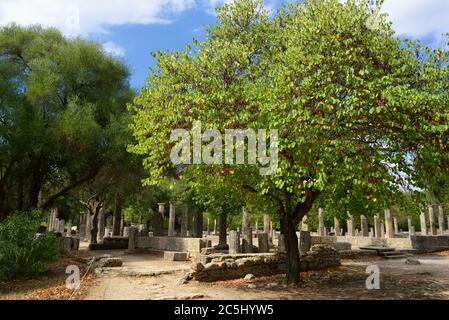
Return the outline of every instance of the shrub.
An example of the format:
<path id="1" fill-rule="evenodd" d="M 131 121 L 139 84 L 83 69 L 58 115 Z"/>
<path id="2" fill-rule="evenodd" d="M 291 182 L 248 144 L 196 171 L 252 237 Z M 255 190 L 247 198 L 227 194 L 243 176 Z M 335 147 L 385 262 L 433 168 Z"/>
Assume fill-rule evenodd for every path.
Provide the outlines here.
<path id="1" fill-rule="evenodd" d="M 19 278 L 27 278 L 44 272 L 46 262 L 54 261 L 58 259 L 60 247 L 60 241 L 54 233 L 36 234 L 40 223 L 42 215 L 39 211 L 33 211 L 31 212 L 19 212 L 13 214 L 0 223 L 0 279 Z"/>

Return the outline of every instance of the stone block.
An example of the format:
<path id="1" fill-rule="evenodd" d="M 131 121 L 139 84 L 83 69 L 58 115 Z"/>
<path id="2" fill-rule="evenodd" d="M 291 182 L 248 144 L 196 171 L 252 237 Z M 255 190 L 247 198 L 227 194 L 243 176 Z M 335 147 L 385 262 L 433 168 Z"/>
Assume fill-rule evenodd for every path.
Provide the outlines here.
<path id="1" fill-rule="evenodd" d="M 137 248 L 141 248 L 145 249 L 150 247 L 150 237 L 146 236 L 146 237 L 139 236 L 137 240 Z"/>
<path id="2" fill-rule="evenodd" d="M 258 246 L 259 244 L 258 251 L 260 253 L 268 253 L 269 251 L 269 234 L 267 233 L 258 233 Z"/>
<path id="3" fill-rule="evenodd" d="M 188 253 L 186 252 L 181 252 L 165 251 L 164 254 L 164 260 L 169 261 L 187 261 L 188 259 Z"/>

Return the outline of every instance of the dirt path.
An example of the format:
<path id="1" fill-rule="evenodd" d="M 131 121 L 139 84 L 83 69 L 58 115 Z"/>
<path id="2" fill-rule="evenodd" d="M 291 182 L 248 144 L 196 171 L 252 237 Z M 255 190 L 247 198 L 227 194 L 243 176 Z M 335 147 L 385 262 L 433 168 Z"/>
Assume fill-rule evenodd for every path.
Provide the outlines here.
<path id="1" fill-rule="evenodd" d="M 119 269 L 111 270 L 94 280 L 87 293 L 85 299 L 101 300 L 118 299 L 122 300 L 173 299 L 210 299 L 214 300 L 235 299 L 243 300 L 264 299 L 419 299 L 449 299 L 449 256 L 425 255 L 412 258 L 420 261 L 421 265 L 405 265 L 405 259 L 395 260 L 381 260 L 361 261 L 345 260 L 341 267 L 324 271 L 303 273 L 301 288 L 292 288 L 284 285 L 284 276 L 280 276 L 260 278 L 252 281 L 247 281 L 242 279 L 208 284 L 196 282 L 180 285 L 178 281 L 189 267 L 189 263 L 176 263 L 163 261 L 160 256 L 148 255 L 123 256 L 124 262 L 124 267 Z M 381 290 L 367 290 L 365 283 L 367 276 L 366 267 L 374 264 L 379 267 L 381 274 Z M 140 274 L 148 274 L 145 276 L 137 276 Z"/>

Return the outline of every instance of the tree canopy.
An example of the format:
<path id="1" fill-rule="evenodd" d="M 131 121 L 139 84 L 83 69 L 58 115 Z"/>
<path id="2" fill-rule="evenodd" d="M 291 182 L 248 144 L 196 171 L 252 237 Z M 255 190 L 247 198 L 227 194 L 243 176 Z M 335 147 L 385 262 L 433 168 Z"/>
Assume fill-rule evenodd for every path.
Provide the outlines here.
<path id="1" fill-rule="evenodd" d="M 448 81 L 447 54 L 444 50 L 427 48 L 396 36 L 386 15 L 379 13 L 380 2 L 349 0 L 343 3 L 337 0 L 308 0 L 286 5 L 270 18 L 260 1 L 242 0 L 219 8 L 216 25 L 210 27 L 205 41 L 198 41 L 181 52 L 157 52 L 158 65 L 148 78 L 146 86 L 134 102 L 133 132 L 137 142 L 130 150 L 144 157 L 144 165 L 149 174 L 146 184 L 159 184 L 174 166 L 170 161 L 171 132 L 179 128 L 192 130 L 194 121 L 200 121 L 204 129 L 217 129 L 223 132 L 227 128 L 279 130 L 279 163 L 274 175 L 262 176 L 255 165 L 201 164 L 187 166 L 183 174 L 195 177 L 200 185 L 206 176 L 217 176 L 217 172 L 233 177 L 222 180 L 231 184 L 227 192 L 254 193 L 268 205 L 274 207 L 280 219 L 286 242 L 289 269 L 288 283 L 299 282 L 299 257 L 297 247 L 296 226 L 322 195 L 330 196 L 332 201 L 346 200 L 347 196 L 337 197 L 347 190 L 380 209 L 394 204 L 396 194 L 418 185 L 426 166 L 432 161 L 447 165 L 448 103 Z"/>
<path id="2" fill-rule="evenodd" d="M 105 53 L 100 44 L 80 39 L 70 40 L 62 36 L 60 32 L 54 29 L 45 29 L 38 26 L 25 28 L 12 25 L 0 28 L 0 207 L 0 219 L 15 210 L 26 210 L 37 207 L 48 208 L 72 190 L 93 179 L 107 165 L 121 161 L 120 156 L 126 155 L 126 145 L 130 141 L 122 141 L 126 136 L 121 128 L 128 128 L 126 105 L 131 100 L 134 94 L 128 83 L 129 70 L 124 63 Z"/>

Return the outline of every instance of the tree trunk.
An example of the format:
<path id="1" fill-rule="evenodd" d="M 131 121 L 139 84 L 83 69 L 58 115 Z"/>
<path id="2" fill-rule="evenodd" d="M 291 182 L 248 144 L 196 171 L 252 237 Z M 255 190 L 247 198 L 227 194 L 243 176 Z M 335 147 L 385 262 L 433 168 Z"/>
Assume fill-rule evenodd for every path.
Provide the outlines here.
<path id="1" fill-rule="evenodd" d="M 117 194 L 115 196 L 115 202 L 113 218 L 113 236 L 120 236 L 121 227 L 122 211 L 122 201 L 121 197 Z"/>
<path id="2" fill-rule="evenodd" d="M 91 234 L 90 244 L 97 244 L 98 225 L 98 213 L 95 213 L 92 217 Z M 93 212 L 96 212 L 96 210 L 93 210 Z"/>
<path id="3" fill-rule="evenodd" d="M 91 236 L 91 244 L 97 244 L 98 226 L 100 211 L 103 210 L 103 201 L 94 200 L 89 204 L 90 206 L 89 211 L 92 215 Z"/>
<path id="4" fill-rule="evenodd" d="M 100 242 L 102 242 L 104 237 L 105 231 L 105 224 L 106 216 L 105 212 L 104 207 L 102 207 L 99 212 L 98 217 L 98 237 L 97 241 Z"/>
<path id="5" fill-rule="evenodd" d="M 298 239 L 296 234 L 296 230 L 294 222 L 291 215 L 283 215 L 281 223 L 284 237 L 287 259 L 287 284 L 292 285 L 298 285 L 300 282 L 300 268 L 299 270 L 300 262 L 300 258 L 298 244 Z"/>
<path id="6" fill-rule="evenodd" d="M 219 232 L 219 242 L 218 246 L 221 247 L 226 247 L 227 245 L 227 215 L 226 213 L 222 211 L 218 216 Z"/>

